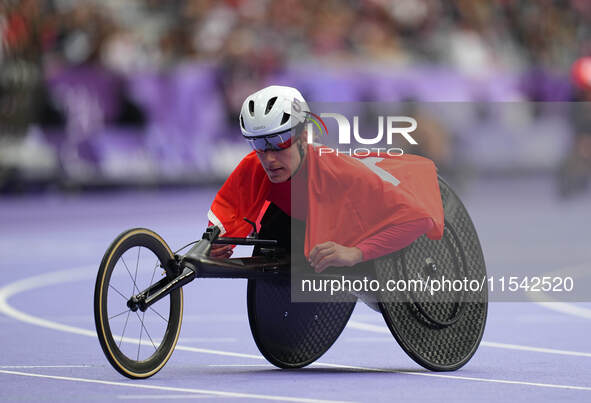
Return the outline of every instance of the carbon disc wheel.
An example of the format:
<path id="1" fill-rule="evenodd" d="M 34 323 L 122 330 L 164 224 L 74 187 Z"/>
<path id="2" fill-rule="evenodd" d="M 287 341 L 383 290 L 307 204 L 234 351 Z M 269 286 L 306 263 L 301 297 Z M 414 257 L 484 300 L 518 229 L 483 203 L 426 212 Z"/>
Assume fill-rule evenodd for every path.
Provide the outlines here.
<path id="1" fill-rule="evenodd" d="M 379 307 L 392 334 L 406 353 L 416 362 L 425 368 L 435 371 L 453 371 L 459 369 L 469 361 L 478 348 L 485 328 L 488 305 L 488 294 L 484 256 L 474 225 L 464 205 L 448 184 L 439 178 L 439 184 L 445 215 L 445 226 L 442 239 L 432 240 L 423 235 L 404 250 L 375 260 L 377 277 L 382 284 L 401 280 L 408 285 L 411 280 L 423 279 L 429 285 L 429 279 L 447 280 L 449 284 L 457 282 L 477 283 L 479 288 L 467 290 L 431 292 L 430 288 L 391 293 L 381 292 Z"/>

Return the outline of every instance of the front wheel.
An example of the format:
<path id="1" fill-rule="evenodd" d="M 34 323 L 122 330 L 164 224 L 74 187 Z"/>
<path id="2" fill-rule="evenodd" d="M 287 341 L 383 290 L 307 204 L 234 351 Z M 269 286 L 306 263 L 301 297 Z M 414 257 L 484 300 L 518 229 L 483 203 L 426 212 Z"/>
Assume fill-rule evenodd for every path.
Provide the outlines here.
<path id="1" fill-rule="evenodd" d="M 102 348 L 108 360 L 117 371 L 130 378 L 147 378 L 159 371 L 166 363 L 172 354 L 178 339 L 182 321 L 183 303 L 182 288 L 171 292 L 168 298 L 163 298 L 143 312 L 131 310 L 127 305 L 128 300 L 165 276 L 174 277 L 173 273 L 168 271 L 169 263 L 174 257 L 173 253 L 161 237 L 149 230 L 140 228 L 129 230 L 119 235 L 107 250 L 101 262 L 95 286 L 94 311 L 96 330 Z"/>

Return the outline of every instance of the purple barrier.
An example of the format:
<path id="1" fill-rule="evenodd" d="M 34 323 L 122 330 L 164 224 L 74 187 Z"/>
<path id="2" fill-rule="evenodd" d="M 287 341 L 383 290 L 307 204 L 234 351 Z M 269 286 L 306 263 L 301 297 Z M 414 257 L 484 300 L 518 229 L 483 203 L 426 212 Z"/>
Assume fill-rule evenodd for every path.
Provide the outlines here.
<path id="1" fill-rule="evenodd" d="M 171 71 L 138 73 L 124 79 L 99 67 L 85 66 L 69 68 L 48 81 L 50 92 L 65 112 L 67 123 L 64 129 L 64 139 L 57 141 L 55 132 L 50 135 L 56 147 L 67 149 L 59 155 L 71 155 L 73 149 L 83 149 L 78 156 L 106 176 L 117 176 L 117 169 L 124 171 L 125 155 L 137 162 L 135 166 L 138 173 L 144 169 L 148 176 L 167 178 L 201 172 L 211 172 L 219 143 L 234 138 L 240 142 L 239 128 L 228 119 L 219 83 L 223 78 L 216 66 L 205 64 L 179 65 Z M 299 88 L 310 102 L 351 102 L 370 101 L 385 102 L 408 101 L 429 101 L 490 102 L 524 100 L 528 97 L 538 100 L 566 101 L 571 97 L 568 79 L 538 71 L 527 75 L 499 74 L 489 77 L 468 77 L 444 68 L 427 67 L 383 68 L 360 71 L 357 67 L 341 67 L 337 68 L 306 65 L 293 65 L 267 79 L 267 84 L 291 85 Z M 517 144 L 515 137 L 509 138 L 490 129 L 489 135 L 474 137 L 468 124 L 457 130 L 451 125 L 450 129 L 465 147 L 472 150 L 468 159 L 477 164 L 493 165 L 494 153 L 509 144 Z M 112 125 L 121 105 L 123 91 L 147 114 L 146 128 L 120 130 Z M 505 154 L 504 159 L 511 159 L 510 154 Z"/>
<path id="2" fill-rule="evenodd" d="M 120 107 L 120 103 L 124 88 L 124 79 L 98 66 L 84 65 L 67 68 L 56 76 L 51 78 L 48 83 L 50 92 L 59 105 L 65 112 L 69 129 L 78 132 L 90 132 L 99 128 L 108 122 L 114 119 Z"/>

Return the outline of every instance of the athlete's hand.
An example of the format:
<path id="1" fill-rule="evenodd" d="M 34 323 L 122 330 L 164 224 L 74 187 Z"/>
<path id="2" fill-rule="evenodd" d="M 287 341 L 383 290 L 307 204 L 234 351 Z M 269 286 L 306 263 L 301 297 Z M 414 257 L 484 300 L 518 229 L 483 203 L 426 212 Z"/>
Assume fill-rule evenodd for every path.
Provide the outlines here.
<path id="1" fill-rule="evenodd" d="M 331 241 L 316 245 L 310 253 L 309 262 L 316 272 L 320 272 L 329 267 L 333 266 L 337 267 L 352 266 L 362 261 L 362 253 L 360 249 L 356 247 L 347 247 Z"/>
<path id="2" fill-rule="evenodd" d="M 211 247 L 209 255 L 210 257 L 219 258 L 229 258 L 233 253 L 233 245 L 219 244 L 212 244 Z"/>

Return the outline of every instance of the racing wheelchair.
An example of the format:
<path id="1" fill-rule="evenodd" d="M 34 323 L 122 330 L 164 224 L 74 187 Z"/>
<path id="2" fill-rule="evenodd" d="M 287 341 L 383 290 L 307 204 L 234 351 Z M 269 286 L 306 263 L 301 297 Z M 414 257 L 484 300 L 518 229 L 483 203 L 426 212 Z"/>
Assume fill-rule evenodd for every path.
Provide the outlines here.
<path id="1" fill-rule="evenodd" d="M 96 281 L 94 297 L 94 314 L 96 328 L 101 347 L 111 365 L 121 374 L 130 378 L 147 378 L 162 369 L 172 354 L 179 336 L 183 314 L 183 287 L 197 278 L 233 278 L 248 279 L 247 300 L 249 322 L 253 337 L 260 351 L 269 362 L 280 368 L 301 368 L 314 362 L 328 350 L 344 329 L 356 304 L 356 296 L 329 302 L 294 302 L 291 297 L 291 257 L 269 225 L 270 220 L 268 211 L 263 219 L 260 233 L 247 238 L 223 238 L 218 227 L 208 227 L 202 238 L 174 252 L 161 237 L 152 231 L 140 228 L 125 231 L 116 238 L 107 250 L 101 262 Z M 445 216 L 443 239 L 431 240 L 424 235 L 402 250 L 368 263 L 363 270 L 348 269 L 353 275 L 370 276 L 382 284 L 404 280 L 442 276 L 450 280 L 478 281 L 482 286 L 474 292 L 435 293 L 427 289 L 410 289 L 392 294 L 381 289 L 375 292 L 377 306 L 394 338 L 407 354 L 421 366 L 434 371 L 453 371 L 466 364 L 479 346 L 486 322 L 488 299 L 485 262 L 476 231 L 468 213 L 461 201 L 446 182 L 438 178 Z M 253 257 L 223 259 L 208 257 L 209 251 L 213 243 L 254 246 Z M 185 255 L 177 253 L 192 245 Z M 127 337 L 132 331 L 140 337 Z"/>

